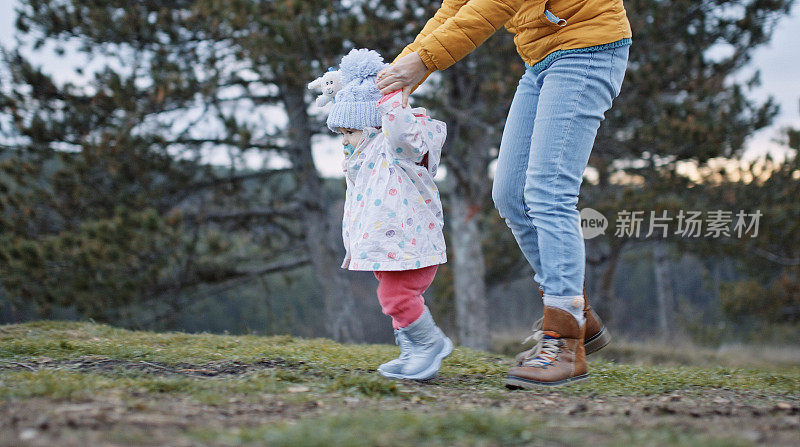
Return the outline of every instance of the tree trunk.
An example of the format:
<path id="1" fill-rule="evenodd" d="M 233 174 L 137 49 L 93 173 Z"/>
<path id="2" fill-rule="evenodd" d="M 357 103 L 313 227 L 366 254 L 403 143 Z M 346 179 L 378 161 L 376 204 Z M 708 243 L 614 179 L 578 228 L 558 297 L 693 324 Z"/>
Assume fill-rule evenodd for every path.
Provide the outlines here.
<path id="1" fill-rule="evenodd" d="M 600 284 L 602 277 L 602 267 L 605 261 L 605 257 L 599 252 L 601 250 L 599 241 L 596 239 L 585 240 L 586 253 L 585 288 L 585 292 L 590 305 L 594 306 L 598 300 Z"/>
<path id="2" fill-rule="evenodd" d="M 669 264 L 669 259 L 666 252 L 665 242 L 656 239 L 653 243 L 652 254 L 658 312 L 658 320 L 659 334 L 663 339 L 670 338 L 673 334 L 673 310 L 674 302 L 672 281 L 672 277 Z"/>
<path id="3" fill-rule="evenodd" d="M 348 272 L 339 268 L 343 257 L 332 246 L 330 219 L 320 213 L 314 213 L 306 217 L 305 222 L 306 242 L 315 274 L 324 294 L 325 316 L 325 326 L 329 336 L 339 341 L 352 343 L 364 341 L 363 329 L 360 321 L 356 315 L 356 306 L 351 284 L 347 276 Z M 336 241 L 341 240 L 339 235 Z"/>
<path id="4" fill-rule="evenodd" d="M 477 208 L 459 193 L 460 188 L 454 188 L 448 197 L 450 215 L 449 213 L 450 240 L 453 257 L 450 264 L 453 269 L 457 335 L 459 344 L 472 348 L 485 350 L 489 348 L 488 312 L 486 295 L 485 268 L 481 242 L 481 234 L 476 216 Z"/>
<path id="5" fill-rule="evenodd" d="M 307 105 L 304 100 L 305 86 L 288 81 L 282 87 L 282 94 L 288 117 L 288 135 L 291 146 L 289 154 L 298 180 L 298 186 L 303 207 L 303 218 L 305 241 L 315 275 L 324 295 L 324 311 L 321 317 L 325 319 L 325 325 L 328 335 L 337 341 L 348 342 L 356 342 L 363 341 L 363 331 L 360 321 L 355 314 L 356 306 L 347 272 L 340 268 L 342 259 L 340 254 L 341 238 L 338 232 L 339 225 L 333 225 L 328 210 L 328 205 L 324 199 L 321 180 L 313 162 L 311 147 L 312 128 L 307 113 Z"/>
<path id="6" fill-rule="evenodd" d="M 597 303 L 592 305 L 606 324 L 614 321 L 618 305 L 614 289 L 614 283 L 615 275 L 623 245 L 622 243 L 611 243 L 610 250 L 606 262 L 606 268 L 601 277 Z"/>

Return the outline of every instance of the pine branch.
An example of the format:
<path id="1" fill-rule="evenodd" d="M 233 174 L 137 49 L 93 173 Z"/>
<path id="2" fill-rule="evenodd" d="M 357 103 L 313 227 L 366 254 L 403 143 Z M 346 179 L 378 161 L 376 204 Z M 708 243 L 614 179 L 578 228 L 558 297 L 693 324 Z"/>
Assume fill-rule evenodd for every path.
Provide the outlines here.
<path id="1" fill-rule="evenodd" d="M 274 150 L 278 151 L 284 149 L 284 147 L 279 145 L 263 143 L 245 142 L 238 141 L 231 139 L 199 138 L 181 138 L 169 142 L 172 144 L 181 144 L 190 145 L 211 144 L 232 146 L 252 148 L 264 150 Z"/>
<path id="2" fill-rule="evenodd" d="M 203 181 L 188 185 L 185 189 L 190 190 L 194 190 L 219 186 L 225 184 L 231 184 L 245 180 L 256 179 L 267 179 L 280 174 L 289 174 L 294 171 L 291 169 L 276 169 L 272 170 L 268 170 L 260 171 L 244 174 L 221 177 Z"/>
<path id="3" fill-rule="evenodd" d="M 251 209 L 247 210 L 226 212 L 206 212 L 194 213 L 183 215 L 187 220 L 198 223 L 215 222 L 222 222 L 234 220 L 267 219 L 271 219 L 276 217 L 299 218 L 304 207 L 298 204 L 290 204 L 280 208 Z"/>
<path id="4" fill-rule="evenodd" d="M 774 254 L 766 250 L 759 248 L 754 248 L 753 251 L 758 255 L 774 263 L 779 264 L 785 266 L 800 266 L 800 258 L 789 258 Z"/>

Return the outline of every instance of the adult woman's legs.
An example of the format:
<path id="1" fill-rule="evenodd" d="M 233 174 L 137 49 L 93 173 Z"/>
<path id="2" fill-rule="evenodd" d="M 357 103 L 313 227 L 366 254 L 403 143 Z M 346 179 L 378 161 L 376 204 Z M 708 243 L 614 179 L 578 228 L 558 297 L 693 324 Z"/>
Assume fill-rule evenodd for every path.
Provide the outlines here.
<path id="1" fill-rule="evenodd" d="M 520 80 L 509 110 L 502 137 L 493 184 L 492 195 L 495 206 L 512 232 L 522 252 L 532 267 L 536 275 L 541 271 L 537 232 L 524 197 L 527 167 L 530 159 L 530 150 L 540 88 L 537 82 L 537 77 L 529 67 Z M 540 278 L 535 276 L 535 281 L 540 282 Z"/>
<path id="2" fill-rule="evenodd" d="M 629 46 L 595 52 L 570 54 L 556 60 L 539 75 L 541 86 L 534 125 L 529 160 L 526 173 L 524 198 L 537 233 L 541 267 L 537 281 L 543 288 L 546 297 L 582 297 L 585 261 L 584 242 L 580 232 L 579 214 L 576 207 L 583 174 L 600 124 L 620 89 L 626 66 Z"/>
<path id="3" fill-rule="evenodd" d="M 493 188 L 493 199 L 498 210 L 512 231 L 521 249 L 533 268 L 536 282 L 542 286 L 546 296 L 573 297 L 582 295 L 585 258 L 584 245 L 579 226 L 579 214 L 576 207 L 581 181 L 600 123 L 620 89 L 627 61 L 628 46 L 595 52 L 570 54 L 555 60 L 547 69 L 537 74 L 528 69 L 520 82 L 509 112 L 501 144 Z"/>
<path id="4" fill-rule="evenodd" d="M 521 387 L 564 384 L 587 377 L 584 346 L 585 322 L 583 290 L 585 256 L 577 206 L 579 189 L 598 128 L 613 100 L 619 93 L 627 62 L 628 46 L 607 50 L 563 55 L 538 74 L 528 70 L 515 96 L 516 103 L 522 89 L 533 86 L 529 97 L 536 96 L 535 106 L 527 108 L 533 123 L 530 133 L 530 143 L 526 148 L 517 134 L 529 132 L 530 122 L 510 113 L 502 144 L 493 196 L 498 209 L 506 219 L 520 246 L 536 272 L 535 279 L 543 288 L 545 306 L 543 324 L 544 337 L 538 354 L 510 370 L 505 384 L 510 387 Z M 513 166 L 527 153 L 528 157 L 522 182 L 519 166 Z M 519 183 L 522 184 L 522 205 L 519 200 Z"/>

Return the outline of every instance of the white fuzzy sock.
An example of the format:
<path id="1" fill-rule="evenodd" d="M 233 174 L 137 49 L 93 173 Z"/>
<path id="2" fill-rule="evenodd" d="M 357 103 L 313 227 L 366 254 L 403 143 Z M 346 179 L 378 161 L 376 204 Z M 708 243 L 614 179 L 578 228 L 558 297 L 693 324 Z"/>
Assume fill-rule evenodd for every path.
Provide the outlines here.
<path id="1" fill-rule="evenodd" d="M 573 315 L 578 322 L 579 326 L 583 326 L 585 323 L 584 308 L 584 298 L 582 295 L 574 296 L 565 296 L 561 297 L 548 295 L 545 294 L 543 298 L 544 305 L 561 309 L 566 311 Z"/>

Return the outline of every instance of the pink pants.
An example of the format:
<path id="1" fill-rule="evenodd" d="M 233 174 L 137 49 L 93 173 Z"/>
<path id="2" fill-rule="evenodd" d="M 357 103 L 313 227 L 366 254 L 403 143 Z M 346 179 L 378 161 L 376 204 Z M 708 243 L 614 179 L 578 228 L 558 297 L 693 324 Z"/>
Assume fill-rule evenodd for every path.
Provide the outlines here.
<path id="1" fill-rule="evenodd" d="M 405 327 L 417 320 L 424 311 L 424 299 L 422 295 L 431 284 L 437 271 L 438 265 L 434 265 L 418 269 L 398 271 L 375 271 L 374 273 L 379 282 L 377 293 L 383 313 L 391 317 L 394 329 Z"/>

